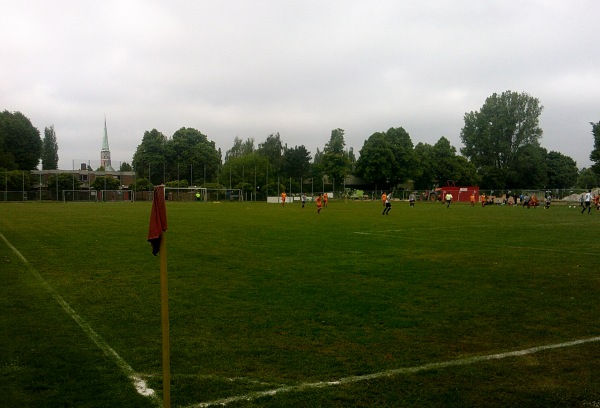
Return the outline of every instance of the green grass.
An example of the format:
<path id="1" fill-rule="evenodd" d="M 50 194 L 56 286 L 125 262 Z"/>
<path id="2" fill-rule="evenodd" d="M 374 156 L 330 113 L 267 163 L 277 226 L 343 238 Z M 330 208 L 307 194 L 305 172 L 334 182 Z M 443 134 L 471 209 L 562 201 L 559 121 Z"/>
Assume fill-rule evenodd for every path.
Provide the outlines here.
<path id="1" fill-rule="evenodd" d="M 169 230 L 167 234 L 170 306 L 172 406 L 186 406 L 249 394 L 253 398 L 234 400 L 227 406 L 365 406 L 598 406 L 600 402 L 600 342 L 596 341 L 512 357 L 364 378 L 355 377 L 592 338 L 600 335 L 599 305 L 600 279 L 597 265 L 598 241 L 594 234 L 600 225 L 600 213 L 580 215 L 578 210 L 556 205 L 549 210 L 501 206 L 482 208 L 457 203 L 449 210 L 438 204 L 419 204 L 414 208 L 396 201 L 389 216 L 381 216 L 381 203 L 332 201 L 318 216 L 313 204 L 302 210 L 297 203 L 284 207 L 263 203 L 167 203 Z M 116 204 L 0 203 L 0 233 L 27 260 L 27 264 L 0 239 L 0 306 L 0 392 L 9 406 L 146 407 L 156 405 L 154 400 L 138 395 L 124 373 L 67 314 L 37 277 L 36 273 L 160 395 L 162 391 L 159 264 L 146 241 L 150 203 Z M 306 385 L 352 378 L 356 380 L 321 387 Z M 284 387 L 285 391 L 268 397 L 255 393 Z"/>

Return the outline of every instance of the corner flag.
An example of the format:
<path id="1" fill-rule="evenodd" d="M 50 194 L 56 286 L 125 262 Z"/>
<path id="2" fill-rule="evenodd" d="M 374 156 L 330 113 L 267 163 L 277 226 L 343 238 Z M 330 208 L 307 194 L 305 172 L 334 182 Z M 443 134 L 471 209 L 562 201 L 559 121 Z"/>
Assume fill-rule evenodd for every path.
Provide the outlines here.
<path id="1" fill-rule="evenodd" d="M 155 186 L 154 191 L 153 200 L 147 241 L 150 242 L 152 246 L 152 253 L 155 257 L 159 252 L 162 233 L 167 230 L 167 219 L 164 192 L 164 186 Z"/>
<path id="2" fill-rule="evenodd" d="M 149 226 L 148 239 L 152 246 L 152 252 L 155 256 L 160 253 L 160 279 L 161 301 L 162 353 L 163 379 L 163 407 L 170 408 L 170 351 L 169 328 L 168 293 L 167 260 L 166 241 L 167 221 L 164 191 L 164 185 L 160 186 L 155 186 Z"/>

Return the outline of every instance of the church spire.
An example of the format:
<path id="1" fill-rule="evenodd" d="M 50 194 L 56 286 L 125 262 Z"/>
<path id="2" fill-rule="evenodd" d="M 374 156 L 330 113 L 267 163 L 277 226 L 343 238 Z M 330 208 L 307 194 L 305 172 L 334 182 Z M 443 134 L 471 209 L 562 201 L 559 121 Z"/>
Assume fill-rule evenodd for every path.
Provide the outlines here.
<path id="1" fill-rule="evenodd" d="M 108 138 L 106 121 L 106 117 L 105 116 L 104 125 L 104 134 L 102 146 L 102 151 L 109 151 Z"/>
<path id="2" fill-rule="evenodd" d="M 109 149 L 107 129 L 106 120 L 105 116 L 103 143 L 102 141 L 101 160 L 101 166 L 104 167 L 105 171 L 114 171 L 111 164 L 110 150 Z"/>

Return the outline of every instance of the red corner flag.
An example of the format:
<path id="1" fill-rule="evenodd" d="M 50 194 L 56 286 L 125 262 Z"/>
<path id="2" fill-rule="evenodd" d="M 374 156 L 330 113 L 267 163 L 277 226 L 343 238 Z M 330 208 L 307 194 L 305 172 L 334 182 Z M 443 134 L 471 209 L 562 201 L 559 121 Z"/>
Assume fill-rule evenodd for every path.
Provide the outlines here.
<path id="1" fill-rule="evenodd" d="M 148 242 L 150 242 L 152 246 L 152 253 L 155 257 L 159 253 L 160 243 L 163 231 L 167 231 L 167 219 L 164 192 L 164 185 L 159 186 L 155 186 L 149 226 L 148 237 Z"/>

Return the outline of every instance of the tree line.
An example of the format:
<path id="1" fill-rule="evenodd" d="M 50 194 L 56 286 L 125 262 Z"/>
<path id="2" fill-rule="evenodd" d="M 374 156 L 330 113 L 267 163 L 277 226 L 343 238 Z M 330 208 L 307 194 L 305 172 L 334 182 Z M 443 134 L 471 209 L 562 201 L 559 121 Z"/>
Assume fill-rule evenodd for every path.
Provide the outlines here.
<path id="1" fill-rule="evenodd" d="M 465 113 L 460 138 L 463 144 L 459 151 L 443 136 L 433 145 L 421 142 L 414 145 L 408 132 L 401 126 L 374 133 L 365 140 L 357 158 L 352 148 L 346 148 L 343 128 L 334 129 L 322 151 L 317 148 L 313 158 L 304 145 L 288 147 L 278 133 L 271 134 L 260 144 L 252 138 L 243 139 L 235 137 L 232 147 L 223 154 L 209 138 L 196 129 L 182 127 L 169 138 L 156 129 L 146 131 L 132 158 L 132 166 L 124 162 L 124 169 L 134 168 L 138 179 L 138 187 L 167 182 L 171 185 L 237 188 L 250 193 L 285 188 L 288 180 L 296 184 L 308 180 L 327 181 L 338 189 L 350 175 L 356 176 L 363 185 L 381 189 L 393 189 L 403 185 L 420 190 L 433 188 L 452 180 L 458 185 L 478 185 L 483 189 L 510 189 L 529 188 L 544 189 L 591 188 L 600 185 L 600 123 L 591 123 L 594 146 L 589 158 L 593 164 L 590 168 L 578 170 L 576 162 L 562 153 L 545 149 L 540 142 L 543 132 L 538 123 L 543 108 L 538 99 L 526 93 L 506 92 L 489 96 L 479 111 Z M 39 132 L 22 113 L 4 111 L 0 116 L 0 168 L 27 170 L 35 169 L 41 161 L 43 169 L 57 169 L 58 147 L 53 126 L 45 128 L 43 141 Z"/>

